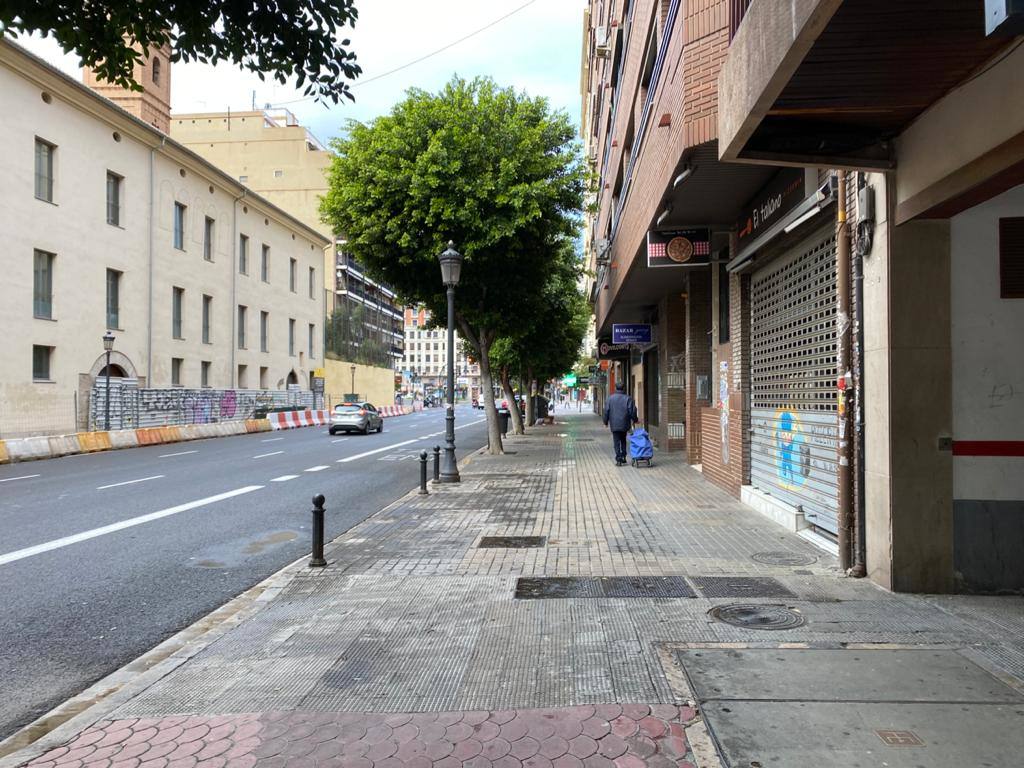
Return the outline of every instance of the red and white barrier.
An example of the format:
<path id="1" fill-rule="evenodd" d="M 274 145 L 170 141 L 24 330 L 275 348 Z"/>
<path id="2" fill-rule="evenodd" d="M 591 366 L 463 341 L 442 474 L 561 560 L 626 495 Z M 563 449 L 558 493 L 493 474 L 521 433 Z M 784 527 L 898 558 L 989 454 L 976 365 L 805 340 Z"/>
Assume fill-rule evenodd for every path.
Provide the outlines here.
<path id="1" fill-rule="evenodd" d="M 303 411 L 291 411 L 270 413 L 267 417 L 273 430 L 289 429 L 302 427 L 323 425 L 329 422 L 329 412 L 325 410 L 305 410 Z"/>
<path id="2" fill-rule="evenodd" d="M 412 412 L 412 408 L 408 406 L 403 406 L 391 405 L 389 406 L 382 406 L 378 408 L 378 412 L 384 417 L 390 417 L 406 415 Z"/>

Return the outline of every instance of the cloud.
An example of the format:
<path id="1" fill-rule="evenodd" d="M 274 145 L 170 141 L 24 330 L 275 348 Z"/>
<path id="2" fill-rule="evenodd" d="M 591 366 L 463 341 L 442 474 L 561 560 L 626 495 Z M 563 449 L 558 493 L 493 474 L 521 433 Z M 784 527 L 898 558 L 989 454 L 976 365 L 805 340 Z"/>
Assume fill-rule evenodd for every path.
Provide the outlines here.
<path id="1" fill-rule="evenodd" d="M 359 19 L 354 29 L 346 31 L 364 74 L 354 86 L 355 103 L 325 106 L 303 98 L 300 90 L 243 71 L 228 63 L 212 66 L 195 63 L 174 65 L 172 76 L 172 110 L 179 112 L 239 110 L 285 103 L 316 135 L 325 140 L 339 133 L 346 119 L 369 120 L 390 110 L 411 86 L 436 91 L 456 73 L 463 77 L 490 76 L 500 83 L 548 98 L 554 108 L 564 110 L 575 123 L 579 120 L 579 78 L 584 0 L 537 0 L 486 30 L 426 60 L 386 76 L 381 75 L 446 46 L 525 4 L 527 0 L 490 0 L 357 0 Z M 52 39 L 22 37 L 18 42 L 73 75 L 81 74 L 76 56 L 63 54 Z"/>

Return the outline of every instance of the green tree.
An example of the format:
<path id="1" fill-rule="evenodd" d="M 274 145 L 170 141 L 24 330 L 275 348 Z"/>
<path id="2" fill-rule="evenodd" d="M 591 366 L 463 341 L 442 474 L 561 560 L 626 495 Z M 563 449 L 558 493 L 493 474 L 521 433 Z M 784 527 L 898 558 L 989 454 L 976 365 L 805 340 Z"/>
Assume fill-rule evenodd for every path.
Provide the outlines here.
<path id="1" fill-rule="evenodd" d="M 74 52 L 104 80 L 135 90 L 142 90 L 132 74 L 135 64 L 144 59 L 150 46 L 172 45 L 172 60 L 193 60 L 213 64 L 227 60 L 264 78 L 267 73 L 283 85 L 293 77 L 306 94 L 337 103 L 341 97 L 352 98 L 348 82 L 362 73 L 342 34 L 344 27 L 355 23 L 358 13 L 353 0 L 291 0 L 283 3 L 239 2 L 232 0 L 192 0 L 186 3 L 171 3 L 161 0 L 6 0 L 0 4 L 0 33 L 12 35 L 35 32 L 53 36 L 66 52 Z"/>
<path id="2" fill-rule="evenodd" d="M 584 167 L 573 127 L 564 113 L 552 111 L 545 99 L 531 97 L 482 78 L 469 81 L 456 77 L 435 95 L 415 88 L 392 111 L 368 124 L 350 122 L 346 136 L 332 143 L 336 154 L 329 173 L 329 190 L 322 202 L 323 219 L 348 238 L 347 248 L 364 264 L 371 275 L 394 286 L 405 301 L 424 304 L 441 324 L 446 316 L 446 301 L 437 258 L 450 239 L 464 256 L 461 281 L 457 289 L 457 326 L 481 365 L 481 378 L 492 453 L 502 451 L 493 399 L 490 348 L 498 337 L 514 334 L 531 321 L 523 315 L 543 283 L 552 252 L 577 233 L 584 189 Z"/>

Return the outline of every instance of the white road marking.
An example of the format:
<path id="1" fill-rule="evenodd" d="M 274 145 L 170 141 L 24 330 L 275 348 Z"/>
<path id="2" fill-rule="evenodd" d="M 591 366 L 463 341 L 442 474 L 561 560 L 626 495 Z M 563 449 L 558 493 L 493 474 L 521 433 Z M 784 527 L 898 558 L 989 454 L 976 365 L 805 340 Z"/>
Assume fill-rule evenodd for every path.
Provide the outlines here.
<path id="1" fill-rule="evenodd" d="M 263 439 L 259 442 L 272 442 L 282 440 L 285 438 L 283 437 L 274 437 L 276 438 Z"/>
<path id="2" fill-rule="evenodd" d="M 279 477 L 271 479 L 271 482 L 283 482 L 298 478 L 298 475 L 284 475 Z"/>
<path id="3" fill-rule="evenodd" d="M 41 475 L 39 474 L 33 474 L 3 479 L 0 479 L 0 483 L 24 479 L 28 479 L 38 477 Z"/>
<path id="4" fill-rule="evenodd" d="M 253 459 L 257 459 L 285 453 L 282 451 L 276 451 L 274 452 L 262 454 L 251 457 Z"/>
<path id="5" fill-rule="evenodd" d="M 369 451 L 345 458 L 337 460 L 337 463 L 346 463 L 360 459 L 368 456 L 387 451 L 416 442 L 417 440 L 413 439 Z"/>
<path id="6" fill-rule="evenodd" d="M 172 507 L 76 534 L 0 555 L 0 566 L 57 549 L 173 515 L 261 489 L 264 486 L 248 486 Z"/>
<path id="7" fill-rule="evenodd" d="M 332 440 L 331 442 L 334 443 L 339 443 L 347 440 L 351 438 L 346 437 L 345 438 L 341 438 Z"/>
<path id="8" fill-rule="evenodd" d="M 154 479 L 164 478 L 164 475 L 158 475 L 127 481 L 97 487 L 97 490 L 101 490 L 116 487 L 138 483 Z"/>
<path id="9" fill-rule="evenodd" d="M 190 451 L 185 451 L 167 454 L 160 455 L 159 458 L 175 457 L 178 456 L 191 454 L 198 453 L 198 450 L 188 450 Z"/>
<path id="10" fill-rule="evenodd" d="M 303 470 L 306 472 L 317 472 L 325 470 L 329 468 L 327 465 L 320 465 L 313 467 Z"/>

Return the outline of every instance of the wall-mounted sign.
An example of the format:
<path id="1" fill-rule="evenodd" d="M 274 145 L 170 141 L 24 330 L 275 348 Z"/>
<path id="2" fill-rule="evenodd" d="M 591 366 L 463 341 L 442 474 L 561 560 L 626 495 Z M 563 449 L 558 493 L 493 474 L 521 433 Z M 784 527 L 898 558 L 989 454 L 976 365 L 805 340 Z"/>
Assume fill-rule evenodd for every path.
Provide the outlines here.
<path id="1" fill-rule="evenodd" d="M 650 344 L 652 339 L 651 324 L 612 324 L 612 342 L 615 345 L 626 344 Z"/>
<path id="2" fill-rule="evenodd" d="M 689 229 L 660 231 L 648 231 L 647 240 L 647 267 L 687 267 L 708 265 L 710 258 L 711 249 L 710 230 L 706 228 L 693 228 Z"/>
<path id="3" fill-rule="evenodd" d="M 610 337 L 603 337 L 598 340 L 597 351 L 598 360 L 619 359 L 628 357 L 631 344 L 613 344 Z"/>
<path id="4" fill-rule="evenodd" d="M 805 198 L 805 174 L 802 168 L 786 168 L 779 171 L 744 207 L 740 218 L 737 222 L 738 244 L 740 250 L 769 227 L 802 202 Z"/>

